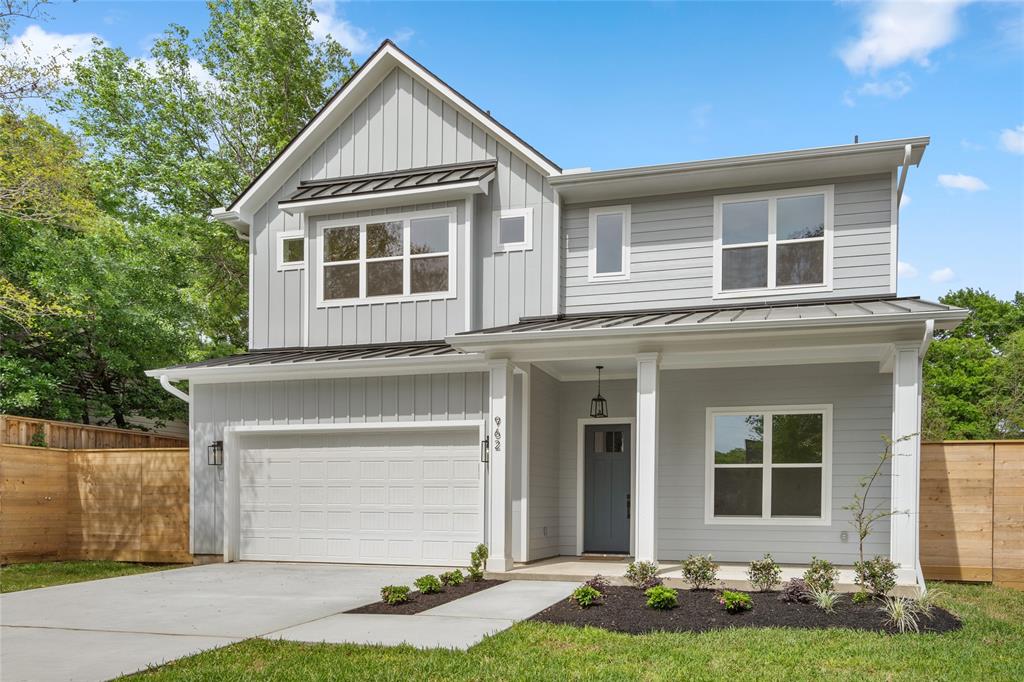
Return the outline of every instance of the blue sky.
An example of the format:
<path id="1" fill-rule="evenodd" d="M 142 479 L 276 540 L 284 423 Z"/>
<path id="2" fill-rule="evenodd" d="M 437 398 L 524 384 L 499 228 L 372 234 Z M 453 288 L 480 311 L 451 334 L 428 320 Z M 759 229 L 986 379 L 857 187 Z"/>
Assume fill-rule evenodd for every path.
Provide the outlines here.
<path id="1" fill-rule="evenodd" d="M 417 59 L 563 167 L 613 168 L 846 143 L 857 133 L 862 141 L 921 135 L 933 138 L 920 168 L 911 168 L 901 217 L 899 294 L 932 298 L 963 285 L 983 288 L 1005 298 L 1024 288 L 1024 4 L 967 2 L 915 3 L 874 2 L 730 3 L 336 3 L 318 0 L 319 31 L 333 34 L 362 60 L 386 36 L 394 39 Z M 206 25 L 206 6 L 199 2 L 82 2 L 52 6 L 48 22 L 16 24 L 14 32 L 41 50 L 55 43 L 81 51 L 91 33 L 135 56 L 144 56 L 153 37 L 173 21 L 200 33 Z"/>

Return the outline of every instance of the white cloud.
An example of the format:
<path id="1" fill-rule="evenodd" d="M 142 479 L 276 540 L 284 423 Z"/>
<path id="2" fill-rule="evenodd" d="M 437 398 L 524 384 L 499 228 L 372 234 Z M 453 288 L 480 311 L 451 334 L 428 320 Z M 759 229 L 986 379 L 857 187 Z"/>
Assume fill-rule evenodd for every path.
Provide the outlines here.
<path id="1" fill-rule="evenodd" d="M 950 267 L 945 267 L 934 271 L 929 276 L 929 280 L 934 283 L 944 283 L 952 280 L 955 276 L 954 272 Z"/>
<path id="2" fill-rule="evenodd" d="M 1003 129 L 1000 136 L 1001 145 L 1003 149 L 1012 153 L 1020 154 L 1024 154 L 1024 123 L 1012 129 Z"/>
<path id="3" fill-rule="evenodd" d="M 939 184 L 947 188 L 963 190 L 969 192 L 975 192 L 989 189 L 986 183 L 977 177 L 957 173 L 959 174 L 942 174 L 938 176 Z"/>
<path id="4" fill-rule="evenodd" d="M 840 57 L 851 72 L 859 73 L 895 66 L 909 59 L 923 65 L 928 65 L 930 53 L 952 41 L 958 32 L 959 24 L 957 13 L 965 0 L 929 0 L 913 2 L 902 0 L 878 0 L 869 4 L 862 19 L 861 36 L 840 50 Z"/>
<path id="5" fill-rule="evenodd" d="M 314 0 L 313 7 L 317 17 L 311 27 L 314 39 L 321 40 L 329 36 L 333 38 L 356 55 L 362 55 L 371 51 L 376 44 L 369 36 L 367 31 L 354 25 L 337 14 L 336 0 Z"/>
<path id="6" fill-rule="evenodd" d="M 904 208 L 912 204 L 912 200 L 909 194 L 904 193 L 901 198 L 900 203 L 900 208 Z"/>
<path id="7" fill-rule="evenodd" d="M 203 65 L 194 59 L 190 59 L 188 71 L 191 76 L 195 80 L 201 85 L 216 88 L 218 87 L 218 82 Z M 152 76 L 157 76 L 157 61 L 153 56 L 140 59 L 146 71 Z"/>
<path id="8" fill-rule="evenodd" d="M 28 25 L 22 34 L 12 38 L 10 46 L 4 48 L 10 59 L 21 61 L 48 61 L 54 58 L 61 65 L 61 77 L 68 77 L 70 73 L 70 66 L 73 61 L 89 53 L 94 48 L 94 41 L 101 38 L 94 33 L 65 34 L 50 32 L 37 25 Z"/>
<path id="9" fill-rule="evenodd" d="M 416 32 L 410 28 L 402 28 L 395 31 L 392 38 L 395 43 L 403 44 L 410 40 Z"/>
<path id="10" fill-rule="evenodd" d="M 898 261 L 898 276 L 904 278 L 915 278 L 918 274 L 918 270 L 912 264 L 902 261 Z"/>
<path id="11" fill-rule="evenodd" d="M 902 74 L 894 78 L 883 81 L 873 81 L 864 83 L 858 88 L 857 93 L 863 96 L 874 96 L 883 97 L 891 99 L 899 99 L 908 93 L 911 89 L 911 80 L 909 76 Z"/>
<path id="12" fill-rule="evenodd" d="M 979 151 L 984 149 L 983 145 L 975 143 L 963 137 L 960 142 L 960 146 L 964 149 L 968 151 Z"/>

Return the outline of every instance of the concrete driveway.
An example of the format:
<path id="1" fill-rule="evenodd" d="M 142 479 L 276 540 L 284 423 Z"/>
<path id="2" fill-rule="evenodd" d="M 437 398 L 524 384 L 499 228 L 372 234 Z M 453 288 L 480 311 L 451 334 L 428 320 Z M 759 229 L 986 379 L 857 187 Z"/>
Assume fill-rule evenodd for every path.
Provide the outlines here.
<path id="1" fill-rule="evenodd" d="M 409 584 L 420 575 L 439 572 L 439 568 L 253 563 L 206 565 L 12 593 L 0 596 L 0 678 L 7 682 L 19 680 L 103 680 L 251 637 L 267 635 L 342 612 L 377 600 L 382 584 Z"/>

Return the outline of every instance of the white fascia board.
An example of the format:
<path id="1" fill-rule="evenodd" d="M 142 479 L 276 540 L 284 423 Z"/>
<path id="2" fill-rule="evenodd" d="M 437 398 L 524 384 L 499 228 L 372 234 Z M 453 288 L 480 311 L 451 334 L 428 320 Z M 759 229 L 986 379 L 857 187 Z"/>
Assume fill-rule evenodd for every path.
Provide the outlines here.
<path id="1" fill-rule="evenodd" d="M 493 171 L 482 179 L 431 187 L 425 187 L 358 195 L 352 195 L 292 202 L 279 202 L 279 208 L 291 215 L 302 213 L 309 215 L 316 215 L 367 209 L 388 207 L 408 203 L 431 203 L 459 199 L 463 199 L 467 196 L 480 193 L 487 194 L 488 184 L 494 175 Z"/>
<path id="2" fill-rule="evenodd" d="M 227 383 L 263 381 L 376 376 L 393 376 L 411 374 L 431 374 L 455 372 L 486 371 L 487 367 L 483 354 L 465 354 L 461 355 L 384 359 L 374 359 L 286 363 L 275 365 L 258 365 L 155 369 L 146 371 L 146 375 L 155 378 L 166 376 L 171 380 L 188 380 L 192 384 Z"/>

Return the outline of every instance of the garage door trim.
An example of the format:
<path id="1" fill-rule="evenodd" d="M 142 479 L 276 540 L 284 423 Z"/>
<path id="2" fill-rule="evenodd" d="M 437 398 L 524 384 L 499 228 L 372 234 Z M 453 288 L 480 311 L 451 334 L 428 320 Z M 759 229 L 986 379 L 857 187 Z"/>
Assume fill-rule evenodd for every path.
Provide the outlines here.
<path id="1" fill-rule="evenodd" d="M 239 439 L 243 436 L 266 434 L 302 434 L 306 435 L 353 432 L 392 432 L 400 430 L 455 430 L 464 431 L 476 429 L 480 441 L 484 440 L 486 424 L 484 420 L 457 420 L 453 421 L 422 421 L 328 424 L 263 425 L 255 426 L 233 426 L 224 428 L 224 496 L 223 535 L 224 541 L 223 556 L 225 562 L 237 561 L 239 557 L 241 530 L 240 483 L 240 454 Z M 481 470 L 481 486 L 486 492 L 486 465 Z M 486 516 L 486 499 L 483 508 L 485 516 L 484 529 L 486 535 L 488 527 Z"/>

